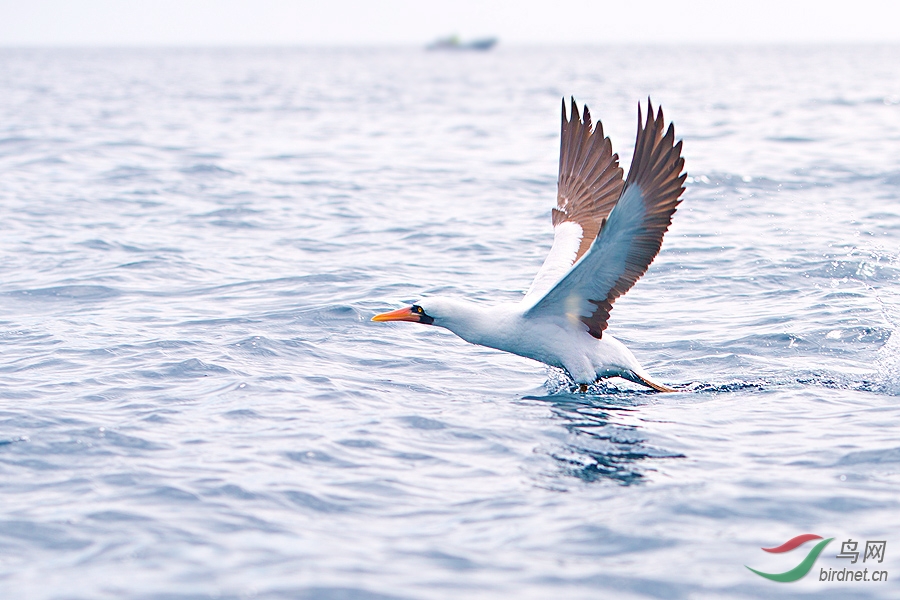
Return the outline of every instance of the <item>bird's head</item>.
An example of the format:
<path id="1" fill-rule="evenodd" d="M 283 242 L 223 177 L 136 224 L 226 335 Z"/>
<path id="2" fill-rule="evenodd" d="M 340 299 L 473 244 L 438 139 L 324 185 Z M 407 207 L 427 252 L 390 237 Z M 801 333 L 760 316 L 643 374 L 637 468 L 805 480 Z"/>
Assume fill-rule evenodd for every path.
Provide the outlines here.
<path id="1" fill-rule="evenodd" d="M 460 299 L 434 296 L 419 301 L 411 306 L 373 316 L 372 321 L 407 321 L 442 327 L 454 333 L 465 340 L 478 344 L 496 346 L 493 340 L 497 333 L 505 330 L 504 316 L 508 311 L 501 310 L 504 305 L 483 307 L 475 303 Z"/>

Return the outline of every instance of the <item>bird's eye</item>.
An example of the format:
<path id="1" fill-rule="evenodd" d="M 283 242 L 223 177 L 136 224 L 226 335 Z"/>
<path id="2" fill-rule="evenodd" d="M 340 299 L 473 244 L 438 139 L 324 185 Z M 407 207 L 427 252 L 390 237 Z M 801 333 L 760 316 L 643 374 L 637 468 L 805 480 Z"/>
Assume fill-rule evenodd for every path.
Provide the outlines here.
<path id="1" fill-rule="evenodd" d="M 413 307 L 414 311 L 420 314 L 424 314 L 424 311 L 421 306 L 416 305 L 416 306 Z"/>

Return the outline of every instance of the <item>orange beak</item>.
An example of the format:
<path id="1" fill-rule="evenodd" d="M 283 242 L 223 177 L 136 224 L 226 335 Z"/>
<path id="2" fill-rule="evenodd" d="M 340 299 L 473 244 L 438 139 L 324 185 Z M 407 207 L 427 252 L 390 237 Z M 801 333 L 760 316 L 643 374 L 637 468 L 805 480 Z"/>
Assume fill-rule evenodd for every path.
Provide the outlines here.
<path id="1" fill-rule="evenodd" d="M 372 321 L 382 322 L 383 321 L 400 321 L 421 322 L 421 316 L 413 311 L 411 307 L 406 307 L 393 311 L 376 315 L 372 317 Z"/>

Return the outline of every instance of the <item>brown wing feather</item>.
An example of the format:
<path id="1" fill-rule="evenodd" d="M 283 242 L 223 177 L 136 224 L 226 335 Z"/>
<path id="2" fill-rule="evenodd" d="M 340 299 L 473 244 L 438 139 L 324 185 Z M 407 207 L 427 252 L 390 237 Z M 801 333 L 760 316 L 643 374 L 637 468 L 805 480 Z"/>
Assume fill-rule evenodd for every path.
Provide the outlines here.
<path id="1" fill-rule="evenodd" d="M 566 118 L 566 106 L 563 98 L 558 186 L 558 203 L 552 214 L 553 227 L 565 221 L 577 222 L 582 228 L 582 239 L 576 257 L 576 261 L 587 251 L 599 232 L 603 222 L 617 201 L 624 187 L 623 172 L 618 163 L 618 155 L 612 152 L 612 146 L 608 137 L 604 137 L 602 123 L 598 121 L 595 128 L 591 130 L 591 118 L 588 106 L 584 106 L 583 121 L 579 113 L 577 105 L 572 97 L 570 118 Z"/>
<path id="2" fill-rule="evenodd" d="M 622 195 L 626 193 L 630 186 L 637 186 L 642 193 L 646 214 L 640 233 L 633 238 L 626 260 L 626 268 L 604 298 L 588 300 L 597 307 L 589 317 L 582 317 L 582 321 L 588 326 L 591 335 L 599 339 L 606 328 L 613 302 L 620 296 L 627 292 L 646 271 L 660 249 L 663 237 L 671 222 L 672 216 L 681 200 L 687 173 L 682 173 L 684 160 L 681 156 L 682 142 L 674 143 L 674 128 L 671 123 L 663 136 L 664 119 L 661 107 L 654 118 L 652 105 L 648 98 L 648 114 L 645 126 L 642 122 L 641 110 L 638 106 L 638 131 L 633 159 Z"/>

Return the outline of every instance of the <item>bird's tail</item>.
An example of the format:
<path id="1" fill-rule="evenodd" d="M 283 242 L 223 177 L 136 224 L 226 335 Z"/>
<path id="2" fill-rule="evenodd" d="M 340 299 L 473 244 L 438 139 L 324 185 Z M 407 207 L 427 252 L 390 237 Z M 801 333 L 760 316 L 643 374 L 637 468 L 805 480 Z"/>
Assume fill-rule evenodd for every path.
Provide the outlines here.
<path id="1" fill-rule="evenodd" d="M 646 373 L 639 373 L 634 371 L 630 371 L 629 376 L 625 375 L 624 377 L 635 383 L 647 386 L 648 387 L 660 392 L 677 392 L 678 390 L 656 382 L 651 379 Z"/>

